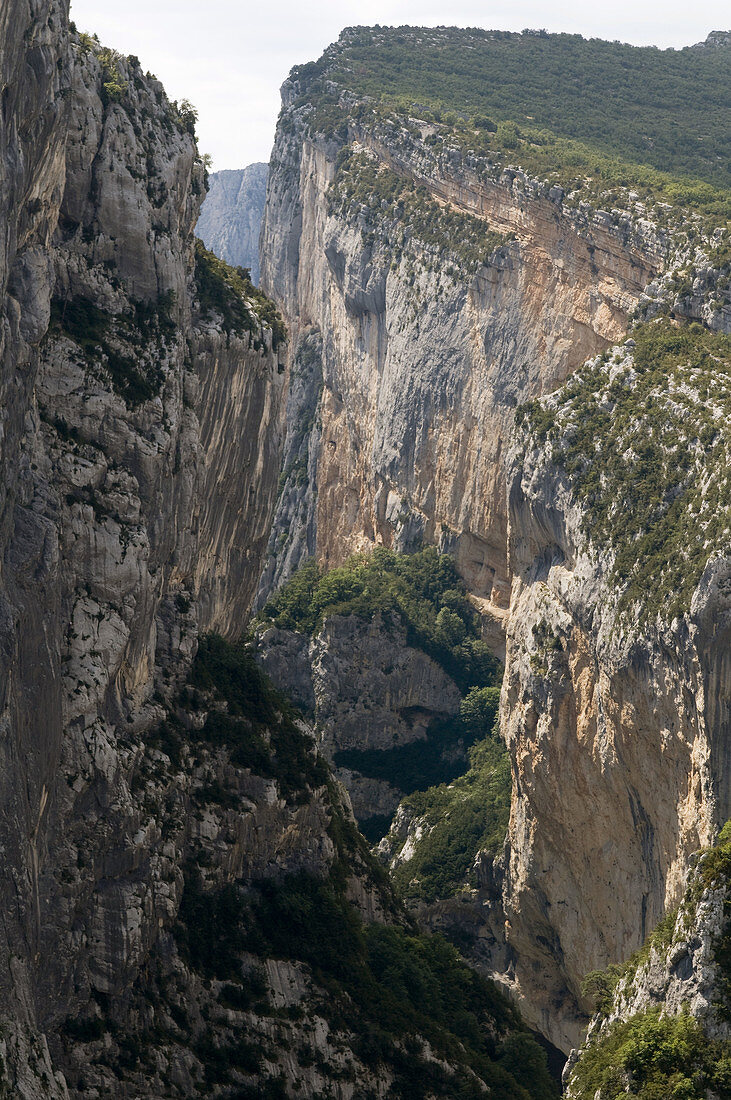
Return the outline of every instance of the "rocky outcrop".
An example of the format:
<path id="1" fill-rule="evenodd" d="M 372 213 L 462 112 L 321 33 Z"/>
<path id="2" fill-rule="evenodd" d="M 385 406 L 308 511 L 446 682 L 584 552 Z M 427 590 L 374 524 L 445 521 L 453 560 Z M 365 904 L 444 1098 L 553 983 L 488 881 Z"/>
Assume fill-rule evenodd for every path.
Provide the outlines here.
<path id="1" fill-rule="evenodd" d="M 144 808 L 135 818 L 107 809 L 102 822 L 136 829 L 130 848 L 106 853 L 106 889 L 93 891 L 94 905 L 87 922 L 77 901 L 87 949 L 82 960 L 64 944 L 53 975 L 69 998 L 68 980 L 73 976 L 73 1014 L 46 1020 L 56 1060 L 64 1069 L 71 1096 L 197 1096 L 204 1082 L 209 1095 L 227 1095 L 231 1086 L 256 1088 L 279 1076 L 291 1084 L 304 1074 L 315 1092 L 331 1077 L 330 1058 L 340 1065 L 342 1043 L 331 1038 L 331 1023 L 320 1007 L 321 993 L 305 964 L 267 958 L 243 933 L 256 884 L 281 882 L 295 875 L 327 876 L 341 854 L 338 837 L 352 825 L 347 799 L 321 782 L 327 771 L 317 764 L 312 733 L 304 724 L 285 726 L 289 749 L 298 755 L 300 765 L 284 774 L 259 758 L 259 769 L 237 765 L 229 744 L 210 745 L 206 732 L 207 715 L 223 705 L 217 693 L 195 694 L 195 703 L 168 715 L 162 738 L 156 731 L 135 758 L 132 788 L 144 794 Z M 351 854 L 347 893 L 370 918 L 384 918 L 383 897 L 364 872 L 357 878 L 358 856 Z M 89 837 L 89 824 L 71 821 L 66 844 Z M 272 1010 L 297 1007 L 288 1023 L 273 1027 Z M 84 854 L 78 878 L 87 879 L 93 874 Z"/>
<path id="2" fill-rule="evenodd" d="M 254 283 L 259 283 L 259 239 L 265 202 L 268 164 L 254 163 L 241 170 L 224 170 L 209 174 L 208 192 L 202 205 L 196 232 L 210 250 L 233 266 L 241 266 L 249 269 Z"/>
<path id="3" fill-rule="evenodd" d="M 450 147 L 433 144 L 433 127 L 404 120 L 370 125 L 351 123 L 347 134 L 318 139 L 307 121 L 307 77 L 283 85 L 284 104 L 272 160 L 262 238 L 262 285 L 281 303 L 293 336 L 291 368 L 297 379 L 290 398 L 289 437 L 297 433 L 302 409 L 316 408 L 306 440 L 300 430 L 270 540 L 265 586 L 277 586 L 301 559 L 314 551 L 322 564 L 339 564 L 349 552 L 377 543 L 406 550 L 424 540 L 453 551 L 470 590 L 494 611 L 496 643 L 509 597 L 504 456 L 516 405 L 555 388 L 585 359 L 619 337 L 642 290 L 661 262 L 664 242 L 648 227 L 570 207 L 560 188 L 539 184 L 517 170 L 495 171 Z M 402 184 L 406 198 L 372 204 L 373 179 L 386 173 L 394 195 Z M 303 394 L 302 349 L 316 347 L 319 361 Z M 404 219 L 404 202 L 411 203 L 411 229 Z"/>
<path id="4" fill-rule="evenodd" d="M 705 40 L 696 44 L 691 48 L 696 49 L 711 48 L 709 49 L 724 48 L 731 46 L 731 31 L 718 30 L 709 32 Z"/>
<path id="5" fill-rule="evenodd" d="M 617 1031 L 659 1011 L 661 1020 L 693 1020 L 690 1029 L 699 1028 L 700 1046 L 708 1051 L 708 1064 L 704 1067 L 709 1074 L 731 1051 L 731 1030 L 728 1017 L 728 992 L 730 976 L 728 962 L 730 873 L 728 838 L 718 848 L 695 855 L 682 901 L 676 909 L 670 911 L 660 926 L 631 960 L 602 974 L 589 975 L 602 1003 L 591 1023 L 581 1049 L 573 1051 L 565 1069 L 566 1096 L 580 1098 L 595 1090 L 585 1079 L 586 1068 Z M 658 1054 L 662 1036 L 649 1033 L 644 1041 L 648 1064 L 653 1057 L 670 1078 L 672 1069 L 692 1072 L 687 1042 L 680 1066 L 668 1066 Z M 711 1079 L 703 1082 L 717 1095 Z M 718 1084 L 726 1085 L 721 1072 Z"/>
<path id="6" fill-rule="evenodd" d="M 433 720 L 457 714 L 462 693 L 447 674 L 430 656 L 407 644 L 406 631 L 396 614 L 376 614 L 369 620 L 356 615 L 326 617 L 322 627 L 314 637 L 264 624 L 257 628 L 257 660 L 275 683 L 313 718 L 315 733 L 322 752 L 335 766 L 334 772 L 348 791 L 357 820 L 363 825 L 373 816 L 391 817 L 404 794 L 396 779 L 380 779 L 361 774 L 356 764 L 342 766 L 337 757 L 344 749 L 388 754 L 390 750 L 425 740 Z"/>
<path id="7" fill-rule="evenodd" d="M 692 443 L 702 433 L 706 406 L 694 389 L 729 369 L 723 358 L 707 360 L 708 375 L 685 363 L 698 362 L 682 346 L 675 365 L 662 357 L 662 332 L 679 332 L 663 321 L 605 359 L 589 364 L 579 380 L 539 406 L 548 417 L 541 427 L 530 412 L 522 448 L 513 449 L 510 491 L 510 553 L 514 576 L 501 714 L 515 775 L 504 898 L 507 941 L 516 954 L 516 989 L 530 1004 L 534 1020 L 563 1050 L 577 1043 L 581 1027 L 580 983 L 585 972 L 627 958 L 682 894 L 691 853 L 709 842 L 729 813 L 728 706 L 729 601 L 726 512 L 715 501 L 728 501 L 726 444 L 716 428 L 728 414 L 721 390 L 709 397 L 710 432 L 703 449 Z M 599 428 L 596 412 L 611 409 L 608 433 Z M 589 493 L 592 454 L 603 470 Z M 689 454 L 689 465 L 679 465 L 673 444 Z M 571 460 L 590 439 L 588 458 Z M 577 414 L 587 435 L 577 443 Z M 673 501 L 672 524 L 665 525 L 666 508 Z"/>

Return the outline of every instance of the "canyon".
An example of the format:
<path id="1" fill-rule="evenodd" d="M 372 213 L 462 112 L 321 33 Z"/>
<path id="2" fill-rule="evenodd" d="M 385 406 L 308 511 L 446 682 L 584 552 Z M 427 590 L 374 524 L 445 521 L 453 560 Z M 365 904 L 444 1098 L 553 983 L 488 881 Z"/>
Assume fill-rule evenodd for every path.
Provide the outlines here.
<path id="1" fill-rule="evenodd" d="M 265 202 L 268 165 L 258 162 L 240 170 L 226 170 L 210 173 L 208 191 L 196 227 L 197 235 L 211 251 L 231 265 L 248 268 L 255 284 L 259 283 L 259 237 Z"/>
<path id="2" fill-rule="evenodd" d="M 556 464 L 562 428 L 554 429 L 551 446 L 514 429 L 515 408 L 557 390 L 587 359 L 616 345 L 609 362 L 631 362 L 633 340 L 622 350 L 631 313 L 655 311 L 672 262 L 672 233 L 632 209 L 596 210 L 514 169 L 497 170 L 441 135 L 439 126 L 381 113 L 318 139 L 308 119 L 322 76 L 295 73 L 285 85 L 262 234 L 262 284 L 281 304 L 291 335 L 292 372 L 283 483 L 258 602 L 312 554 L 327 569 L 374 543 L 406 552 L 425 541 L 451 554 L 483 621 L 483 636 L 505 663 L 500 727 L 511 754 L 514 782 L 506 851 L 498 861 L 502 898 L 488 901 L 487 935 L 496 937 L 495 964 L 531 1021 L 564 1051 L 577 1044 L 586 1018 L 580 983 L 587 971 L 631 955 L 683 890 L 690 854 L 710 842 L 729 814 L 727 674 L 727 492 L 719 541 L 707 543 L 680 619 L 658 613 L 628 630 L 614 609 L 616 548 L 587 539 L 587 517 L 570 478 Z M 716 279 L 699 274 L 686 300 L 670 295 L 674 316 L 701 317 L 718 332 L 730 331 L 728 290 L 710 313 Z M 469 233 L 485 251 L 476 268 L 460 243 Z M 408 196 L 418 194 L 418 217 L 435 229 L 421 235 Z M 373 202 L 367 195 L 380 185 L 396 197 Z M 339 727 L 345 730 L 350 704 L 343 696 Z M 718 424 L 728 415 L 723 399 L 715 412 Z"/>
<path id="3" fill-rule="evenodd" d="M 232 252 L 259 223 L 240 172 L 208 197 L 208 250 L 193 236 L 208 182 L 191 111 L 139 65 L 72 27 L 62 0 L 12 0 L 1 15 L 3 127 L 0 143 L 2 434 L 0 438 L 0 690 L 3 922 L 0 938 L 0 1097 L 88 1099 L 104 1096 L 479 1096 L 545 1100 L 558 1094 L 554 1069 L 568 1052 L 567 1095 L 578 1100 L 614 1085 L 595 1068 L 613 1036 L 660 1007 L 718 1053 L 703 1069 L 712 1096 L 726 1096 L 728 884 L 731 604 L 728 449 L 731 306 L 726 192 L 706 180 L 685 207 L 666 180 L 604 186 L 531 168 L 541 142 L 507 127 L 360 92 L 348 61 L 404 44 L 358 28 L 285 80 L 261 226 L 261 277 Z M 700 80 L 728 55 L 718 34 L 680 59 Z M 456 30 L 414 31 L 418 48 L 442 50 Z M 496 40 L 518 50 L 535 45 L 529 33 Z"/>

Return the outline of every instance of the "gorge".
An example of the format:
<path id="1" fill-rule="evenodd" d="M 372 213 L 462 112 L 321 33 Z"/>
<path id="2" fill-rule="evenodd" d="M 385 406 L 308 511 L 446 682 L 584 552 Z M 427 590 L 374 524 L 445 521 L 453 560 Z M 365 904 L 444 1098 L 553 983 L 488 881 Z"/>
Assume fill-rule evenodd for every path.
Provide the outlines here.
<path id="1" fill-rule="evenodd" d="M 356 28 L 287 78 L 267 179 L 258 273 L 216 256 L 256 223 L 237 175 L 208 217 L 220 227 L 211 252 L 194 235 L 208 180 L 189 104 L 172 102 L 153 75 L 70 24 L 64 0 L 9 0 L 2 11 L 1 263 L 0 697 L 3 915 L 0 937 L 0 1097 L 105 1097 L 559 1097 L 561 1063 L 567 1097 L 731 1096 L 729 1011 L 731 655 L 729 37 L 720 31 L 685 51 L 658 51 L 541 32 Z M 640 117 L 648 71 L 666 96 Z M 553 57 L 572 78 L 551 95 Z"/>

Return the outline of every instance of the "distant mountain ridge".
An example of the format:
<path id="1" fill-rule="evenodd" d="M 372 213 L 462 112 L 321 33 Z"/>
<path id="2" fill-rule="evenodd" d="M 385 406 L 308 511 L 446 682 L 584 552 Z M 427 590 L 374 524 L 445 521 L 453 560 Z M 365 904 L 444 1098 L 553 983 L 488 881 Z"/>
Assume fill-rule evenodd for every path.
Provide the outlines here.
<path id="1" fill-rule="evenodd" d="M 230 264 L 250 268 L 253 283 L 259 282 L 259 259 L 258 242 L 265 201 L 268 167 L 266 163 L 254 163 L 242 169 L 219 171 L 209 176 L 209 193 L 202 206 L 196 232 L 209 249 Z"/>

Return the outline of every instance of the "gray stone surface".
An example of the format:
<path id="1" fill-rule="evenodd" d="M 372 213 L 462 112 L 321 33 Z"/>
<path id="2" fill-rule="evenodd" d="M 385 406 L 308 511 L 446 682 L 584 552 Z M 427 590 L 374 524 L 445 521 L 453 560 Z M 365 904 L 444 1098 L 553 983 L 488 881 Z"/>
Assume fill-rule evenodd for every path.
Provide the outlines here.
<path id="1" fill-rule="evenodd" d="M 572 492 L 571 483 L 552 461 L 551 450 L 525 437 L 511 450 L 509 471 L 510 553 L 513 578 L 500 723 L 513 760 L 515 778 L 504 891 L 507 941 L 516 955 L 515 987 L 535 1021 L 564 1051 L 577 1043 L 582 1028 L 580 986 L 586 972 L 627 959 L 682 894 L 692 853 L 712 840 L 716 828 L 731 815 L 728 694 L 731 611 L 728 556 L 714 546 L 687 615 L 667 621 L 661 612 L 643 621 L 619 619 L 612 571 L 615 549 L 608 541 L 596 546 L 586 537 L 584 508 Z M 603 367 L 605 387 L 619 374 L 633 385 L 632 345 L 620 347 Z M 548 648 L 540 639 L 555 639 Z"/>
<path id="2" fill-rule="evenodd" d="M 291 335 L 288 454 L 259 602 L 283 581 L 302 558 L 314 554 L 326 565 L 340 564 L 348 554 L 377 543 L 408 550 L 423 540 L 453 551 L 470 591 L 482 600 L 497 650 L 510 588 L 506 549 L 507 515 L 504 460 L 517 404 L 554 389 L 584 360 L 624 334 L 628 314 L 660 264 L 666 243 L 653 225 L 572 207 L 561 192 L 510 168 L 496 175 L 449 147 L 439 154 L 428 142 L 429 129 L 384 122 L 369 129 L 353 125 L 347 135 L 378 163 L 422 184 L 436 203 L 479 218 L 487 229 L 516 237 L 472 271 L 449 248 L 403 236 L 403 224 L 385 217 L 376 226 L 355 210 L 346 213 L 328 197 L 341 141 L 313 139 L 306 131 L 306 114 L 297 103 L 304 89 L 288 80 L 273 155 L 261 241 L 262 285 L 282 306 Z"/>
<path id="3" fill-rule="evenodd" d="M 94 1015 L 96 998 L 128 996 L 180 904 L 190 785 L 207 781 L 204 775 L 183 777 L 147 742 L 188 669 L 200 627 L 238 636 L 257 580 L 275 496 L 283 422 L 283 375 L 267 328 L 230 339 L 215 317 L 201 318 L 193 277 L 193 231 L 205 175 L 192 138 L 158 82 L 145 77 L 137 65 L 67 31 L 64 5 L 40 2 L 4 4 L 0 18 L 5 116 L 0 147 L 2 333 L 0 379 L 4 420 L 0 440 L 0 829 L 3 920 L 0 936 L 3 1070 L 0 1092 L 27 1100 L 68 1095 L 59 1068 L 70 1069 L 75 1091 L 85 1073 L 91 1095 L 122 1095 L 117 1079 L 101 1074 L 94 1093 L 89 1067 L 76 1065 L 58 1030 L 65 1018 Z M 278 819 L 271 791 L 260 783 L 249 795 L 271 827 L 221 848 L 238 867 L 267 868 Z M 323 846 L 323 819 L 314 812 L 315 860 Z M 124 90 L 118 101 L 104 89 L 113 74 Z M 309 860 L 305 826 L 295 863 Z M 143 400 L 124 387 L 137 371 Z M 248 827 L 239 820 L 225 829 L 227 838 Z M 137 1091 L 152 1096 L 159 1086 L 141 1081 Z M 87 319 L 73 327 L 74 309 Z"/>
<path id="4" fill-rule="evenodd" d="M 268 164 L 255 163 L 239 170 L 224 170 L 210 174 L 208 193 L 202 205 L 196 231 L 207 247 L 231 265 L 249 268 L 254 284 L 259 283 L 259 239 L 265 202 Z"/>
<path id="5" fill-rule="evenodd" d="M 665 943 L 651 944 L 644 959 L 633 972 L 619 980 L 607 1011 L 596 1015 L 592 1020 L 581 1048 L 572 1051 L 564 1073 L 567 1100 L 575 1094 L 572 1085 L 573 1073 L 583 1054 L 609 1033 L 615 1024 L 651 1009 L 660 1009 L 664 1015 L 676 1016 L 687 1011 L 696 1019 L 710 1039 L 730 1040 L 731 1030 L 726 1011 L 726 992 L 724 978 L 716 958 L 719 941 L 727 929 L 731 884 L 726 876 L 720 875 L 710 886 L 704 881 L 701 869 L 693 868 L 690 873 L 687 889 L 677 912 L 672 931 Z"/>
<path id="6" fill-rule="evenodd" d="M 376 613 L 370 621 L 355 615 L 328 617 L 315 637 L 263 625 L 257 627 L 257 659 L 274 683 L 312 718 L 316 738 L 325 758 L 335 762 L 338 751 L 351 749 L 383 751 L 424 740 L 432 721 L 457 714 L 462 695 L 454 682 L 430 656 L 407 644 L 406 632 L 396 615 Z M 336 767 L 336 774 L 349 793 L 356 818 L 360 821 L 372 816 L 393 814 L 403 794 L 396 784 L 363 776 L 352 766 Z"/>

